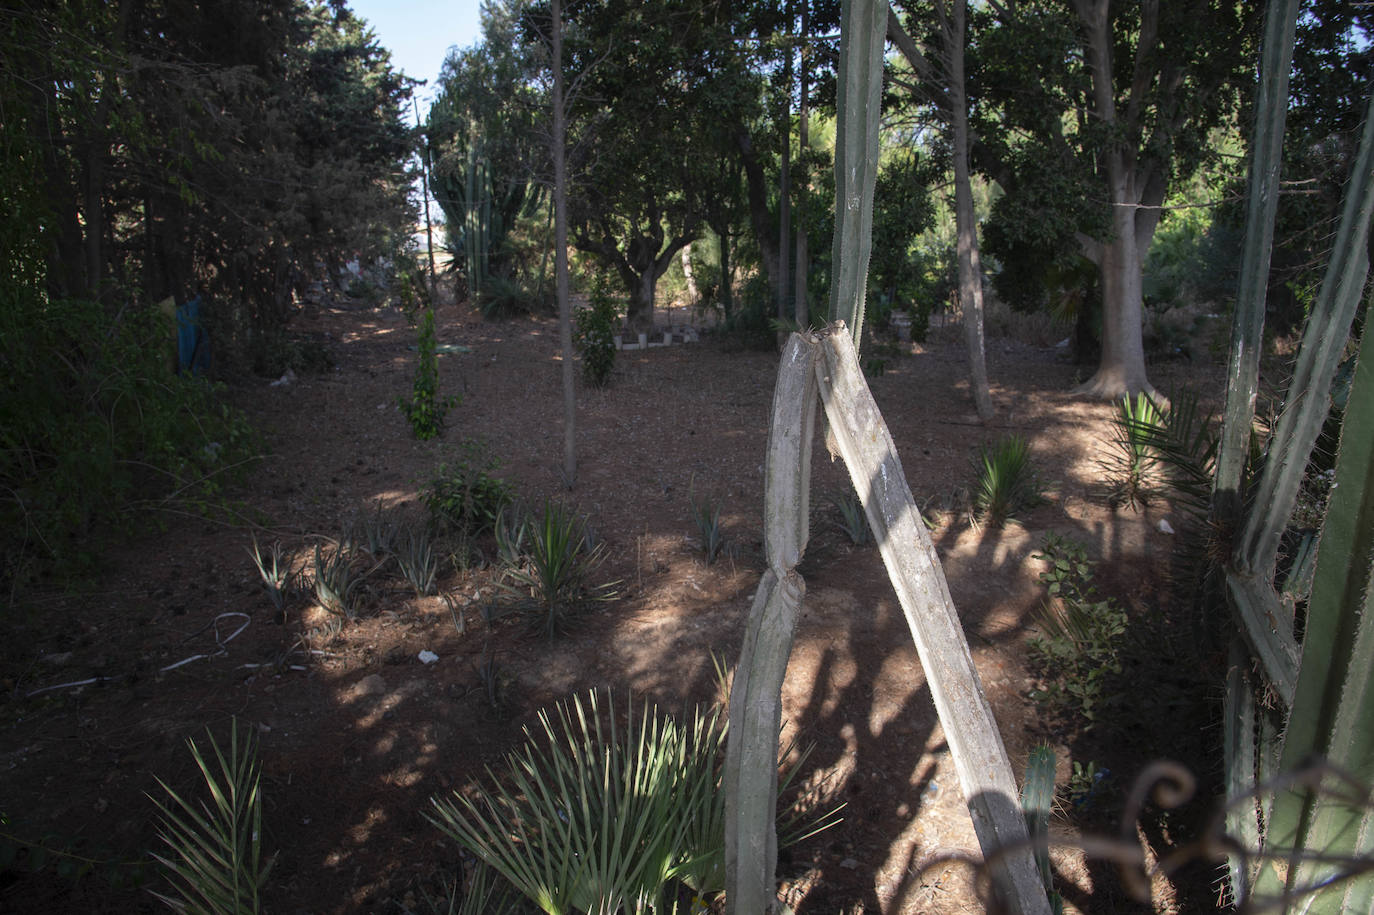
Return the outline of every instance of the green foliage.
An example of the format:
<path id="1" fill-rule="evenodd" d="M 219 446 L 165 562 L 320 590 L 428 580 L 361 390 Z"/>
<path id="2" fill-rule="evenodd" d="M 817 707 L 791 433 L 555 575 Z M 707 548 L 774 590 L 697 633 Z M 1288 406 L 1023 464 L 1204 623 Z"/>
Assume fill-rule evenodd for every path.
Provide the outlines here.
<path id="1" fill-rule="evenodd" d="M 354 547 L 344 538 L 340 538 L 326 559 L 322 552 L 320 544 L 315 545 L 313 567 L 313 588 L 318 604 L 327 611 L 348 620 L 356 620 L 361 612 L 359 589 L 366 576 L 358 572 Z"/>
<path id="2" fill-rule="evenodd" d="M 710 855 L 723 855 L 723 833 L 705 838 L 707 847 L 688 845 L 704 825 L 724 821 L 717 795 L 717 762 L 723 746 L 724 727 L 715 713 L 697 712 L 685 726 L 649 707 L 628 710 L 627 724 L 619 727 L 612 707 L 604 714 L 596 691 L 583 698 L 539 714 L 539 736 L 527 731 L 527 745 L 508 756 L 504 780 L 473 798 L 456 792 L 451 798 L 434 798 L 430 819 L 437 827 L 504 876 L 543 911 L 553 914 L 569 912 L 666 911 L 665 887 L 674 879 L 700 878 Z"/>
<path id="3" fill-rule="evenodd" d="M 417 596 L 425 596 L 435 593 L 439 567 L 439 563 L 428 525 L 414 524 L 407 527 L 400 536 L 395 558 L 402 575 L 415 591 Z"/>
<path id="4" fill-rule="evenodd" d="M 333 368 L 336 364 L 330 351 L 319 341 L 294 337 L 279 329 L 269 329 L 257 334 L 253 339 L 250 349 L 251 368 L 254 374 L 263 377 L 277 378 L 290 371 L 300 374 L 320 374 Z"/>
<path id="5" fill-rule="evenodd" d="M 1109 503 L 1114 506 L 1125 504 L 1133 508 L 1146 504 L 1159 493 L 1160 484 L 1158 454 L 1153 445 L 1161 433 L 1162 421 L 1160 408 L 1149 394 L 1141 392 L 1133 399 L 1125 396 L 1117 406 L 1112 426 L 1111 457 L 1100 462 L 1107 475 L 1110 488 Z"/>
<path id="6" fill-rule="evenodd" d="M 287 600 L 294 590 L 293 584 L 295 577 L 290 568 L 289 564 L 284 561 L 284 554 L 280 541 L 274 542 L 268 556 L 264 557 L 255 535 L 250 553 L 274 607 L 279 615 L 284 613 Z"/>
<path id="7" fill-rule="evenodd" d="M 527 547 L 522 561 L 506 568 L 507 581 L 502 581 L 502 587 L 516 599 L 516 605 L 550 640 L 565 628 L 569 619 L 593 603 L 617 600 L 616 583 L 590 585 L 589 581 L 606 559 L 604 547 L 589 546 L 586 525 L 571 509 L 557 502 L 546 500 L 541 517 L 526 522 Z"/>
<path id="8" fill-rule="evenodd" d="M 436 521 L 464 535 L 475 536 L 493 528 L 501 512 L 513 499 L 513 489 L 508 482 L 492 475 L 499 463 L 494 459 L 488 458 L 480 444 L 469 440 L 463 444 L 463 456 L 453 464 L 441 464 L 432 480 L 420 497 Z"/>
<path id="9" fill-rule="evenodd" d="M 1109 499 L 1113 505 L 1147 503 L 1156 496 L 1165 496 L 1198 527 L 1205 521 L 1210 511 L 1212 481 L 1218 442 L 1218 432 L 1212 416 L 1202 411 L 1196 395 L 1182 390 L 1166 405 L 1142 393 L 1133 400 L 1123 400 L 1113 421 L 1110 458 L 1100 462 L 1109 482 Z"/>
<path id="10" fill-rule="evenodd" d="M 441 432 L 445 415 L 459 400 L 455 395 L 444 398 L 438 396 L 439 384 L 433 309 L 426 308 L 420 320 L 417 351 L 418 361 L 411 398 L 408 402 L 402 397 L 398 402 L 418 439 L 427 440 L 437 437 Z"/>
<path id="11" fill-rule="evenodd" d="M 187 743 L 212 802 L 194 804 L 157 779 L 170 800 L 155 802 L 161 815 L 160 835 L 168 850 L 165 855 L 155 855 L 172 885 L 171 895 L 154 894 L 175 911 L 211 915 L 239 915 L 261 912 L 260 898 L 276 856 L 263 863 L 261 848 L 262 824 L 262 800 L 259 791 L 259 765 L 251 729 L 241 739 L 236 720 L 232 722 L 228 757 L 210 734 L 210 743 L 216 765 L 212 767 L 193 740 Z"/>
<path id="12" fill-rule="evenodd" d="M 863 506 L 857 495 L 847 490 L 841 490 L 831 494 L 831 501 L 839 512 L 841 517 L 840 526 L 854 546 L 862 546 L 872 542 L 872 535 Z"/>
<path id="13" fill-rule="evenodd" d="M 1122 644 L 1127 628 L 1127 616 L 1114 600 L 1100 597 L 1093 583 L 1094 568 L 1081 544 L 1050 534 L 1041 553 L 1033 557 L 1049 564 L 1049 568 L 1040 574 L 1040 580 L 1047 585 L 1048 597 L 1038 621 L 1042 636 L 1028 640 L 1029 658 L 1045 681 L 1045 685 L 1030 695 L 1055 713 L 1083 719 L 1090 726 L 1102 720 L 1121 698 L 1118 681 L 1122 673 Z"/>
<path id="14" fill-rule="evenodd" d="M 700 535 L 701 546 L 708 565 L 714 562 L 726 545 L 727 539 L 720 520 L 721 505 L 708 496 L 704 496 L 699 499 L 693 494 L 689 493 L 689 502 L 694 522 Z"/>
<path id="15" fill-rule="evenodd" d="M 432 823 L 502 875 L 545 913 L 673 912 L 673 885 L 683 883 L 701 896 L 719 892 L 724 883 L 724 793 L 719 782 L 726 727 L 718 712 L 696 709 L 685 723 L 649 707 L 627 710 L 622 727 L 611 702 L 604 711 L 596 691 L 583 698 L 540 712 L 538 733 L 527 731 L 526 745 L 508 756 L 500 780 L 473 796 L 456 792 L 449 798 L 433 798 Z M 799 801 L 781 817 L 780 842 L 795 842 L 833 823 L 834 811 L 819 816 Z"/>
<path id="16" fill-rule="evenodd" d="M 604 386 L 609 379 L 614 364 L 616 351 L 615 336 L 620 323 L 619 307 L 610 294 L 609 282 L 603 273 L 597 272 L 593 278 L 588 307 L 578 310 L 575 316 L 575 341 L 581 353 L 584 380 L 589 384 L 596 387 Z"/>
<path id="17" fill-rule="evenodd" d="M 0 462 L 0 542 L 5 556 L 0 581 L 56 564 L 80 566 L 95 562 L 101 533 L 130 530 L 152 508 L 208 509 L 221 501 L 224 484 L 233 479 L 259 445 L 243 414 L 224 403 L 221 388 L 200 378 L 174 375 L 169 365 L 173 330 L 156 309 L 132 307 L 116 315 L 94 303 L 75 300 L 45 300 L 40 293 L 6 284 L 0 290 Z"/>
<path id="18" fill-rule="evenodd" d="M 1048 745 L 1043 743 L 1033 748 L 1028 758 L 1022 800 L 1022 809 L 1026 819 L 1029 838 L 1034 845 L 1035 860 L 1053 912 L 1057 915 L 1063 912 L 1063 900 L 1053 887 L 1053 873 L 1049 856 L 1049 835 L 1048 826 L 1054 803 L 1055 789 L 1055 754 Z"/>
<path id="19" fill-rule="evenodd" d="M 993 444 L 980 446 L 974 468 L 977 477 L 973 495 L 974 516 L 978 521 L 996 526 L 1014 519 L 1018 515 L 1043 503 L 1042 489 L 1030 457 L 1028 442 L 1019 436 L 1010 435 Z"/>

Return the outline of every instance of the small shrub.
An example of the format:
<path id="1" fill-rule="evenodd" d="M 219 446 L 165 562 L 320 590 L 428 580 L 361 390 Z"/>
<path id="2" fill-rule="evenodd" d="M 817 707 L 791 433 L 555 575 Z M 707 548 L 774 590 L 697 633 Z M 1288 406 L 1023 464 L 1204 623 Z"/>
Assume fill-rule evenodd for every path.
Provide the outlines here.
<path id="1" fill-rule="evenodd" d="M 476 536 L 493 528 L 502 510 L 513 500 L 513 490 L 509 483 L 491 474 L 499 464 L 486 456 L 482 447 L 473 441 L 464 444 L 462 457 L 457 463 L 441 465 L 433 479 L 422 495 L 422 500 L 436 521 L 468 536 Z"/>
<path id="2" fill-rule="evenodd" d="M 1041 486 L 1031 461 L 1027 442 L 1018 436 L 1011 435 L 991 445 L 981 446 L 975 465 L 977 479 L 973 494 L 973 507 L 976 520 L 997 526 L 1044 502 Z"/>
<path id="3" fill-rule="evenodd" d="M 545 501 L 542 518 L 532 519 L 528 525 L 528 547 L 524 563 L 507 569 L 502 587 L 515 598 L 517 608 L 526 613 L 548 638 L 552 638 L 564 628 L 569 618 L 593 603 L 618 599 L 614 583 L 591 586 L 588 581 L 605 560 L 604 548 L 587 548 L 584 523 L 566 506 L 552 501 Z"/>
<path id="4" fill-rule="evenodd" d="M 211 803 L 190 803 L 158 778 L 170 801 L 155 801 L 162 818 L 159 835 L 169 850 L 166 855 L 155 855 L 172 885 L 171 895 L 153 894 L 175 911 L 230 915 L 261 911 L 260 898 L 276 857 L 262 861 L 262 800 L 259 790 L 259 764 L 251 730 L 241 739 L 236 720 L 232 722 L 228 757 L 210 735 L 216 765 L 213 769 L 193 740 L 187 743 L 211 797 Z"/>
<path id="5" fill-rule="evenodd" d="M 593 280 L 588 307 L 579 310 L 575 316 L 575 339 L 581 354 L 584 378 L 587 383 L 596 387 L 604 386 L 607 382 L 614 364 L 616 351 L 615 337 L 620 321 L 619 308 L 611 296 L 607 279 L 601 274 L 597 274 Z"/>
<path id="6" fill-rule="evenodd" d="M 495 320 L 530 313 L 537 309 L 540 303 L 537 295 L 518 280 L 499 276 L 490 276 L 485 279 L 478 294 L 476 304 L 485 318 Z"/>
<path id="7" fill-rule="evenodd" d="M 1048 596 L 1038 622 L 1043 636 L 1028 641 L 1029 659 L 1046 681 L 1045 687 L 1030 694 L 1057 713 L 1078 716 L 1093 725 L 1119 698 L 1114 691 L 1122 672 L 1123 641 L 1127 628 L 1127 615 L 1112 599 L 1099 597 L 1093 582 L 1094 567 L 1081 544 L 1051 534 L 1037 558 L 1050 564 L 1039 579 L 1047 585 Z"/>
<path id="8" fill-rule="evenodd" d="M 427 440 L 437 437 L 442 430 L 445 414 L 460 401 L 455 395 L 444 398 L 438 396 L 439 383 L 433 310 L 427 307 L 419 323 L 418 348 L 418 361 L 411 399 L 400 398 L 398 402 L 402 411 L 411 425 L 417 439 Z"/>

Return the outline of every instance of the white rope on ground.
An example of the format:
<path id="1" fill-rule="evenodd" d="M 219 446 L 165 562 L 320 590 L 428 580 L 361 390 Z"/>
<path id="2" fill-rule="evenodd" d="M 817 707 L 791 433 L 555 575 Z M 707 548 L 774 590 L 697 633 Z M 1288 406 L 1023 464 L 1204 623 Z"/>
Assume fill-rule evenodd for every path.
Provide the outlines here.
<path id="1" fill-rule="evenodd" d="M 215 629 L 215 638 L 218 650 L 214 652 L 197 654 L 159 669 L 158 673 L 164 673 L 198 660 L 221 656 L 227 653 L 226 645 L 243 632 L 251 624 L 251 617 L 246 613 L 235 611 L 218 614 L 210 623 Z M 47 692 L 109 682 L 115 678 L 109 677 L 93 677 L 87 679 L 58 684 L 40 688 L 26 693 L 24 698 L 31 698 Z M 221 639 L 219 635 L 218 623 L 227 617 L 238 617 L 244 621 L 228 637 Z"/>

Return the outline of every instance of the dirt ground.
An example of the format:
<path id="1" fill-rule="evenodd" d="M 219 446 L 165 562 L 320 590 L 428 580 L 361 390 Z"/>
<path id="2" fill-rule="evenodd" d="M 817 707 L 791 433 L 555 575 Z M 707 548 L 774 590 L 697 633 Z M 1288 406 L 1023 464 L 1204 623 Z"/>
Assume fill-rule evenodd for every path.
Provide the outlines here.
<path id="1" fill-rule="evenodd" d="M 438 340 L 470 349 L 439 358 L 443 392 L 462 394 L 440 440 L 416 442 L 396 404 L 413 380 L 415 333 L 400 313 L 341 304 L 294 329 L 327 347 L 337 367 L 275 386 L 254 377 L 231 382 L 231 395 L 263 432 L 269 451 L 235 492 L 236 517 L 165 516 L 166 529 L 111 546 L 99 579 L 36 593 L 7 620 L 0 749 L 2 828 L 20 855 L 0 876 L 0 911 L 89 912 L 154 911 L 157 781 L 194 793 L 197 775 L 185 739 L 227 735 L 235 717 L 260 738 L 265 848 L 277 853 L 265 910 L 280 913 L 415 912 L 458 866 L 458 850 L 423 818 L 431 795 L 471 785 L 516 742 L 542 706 L 601 685 L 676 709 L 716 696 L 715 656 L 733 664 L 760 569 L 762 464 L 777 359 L 709 336 L 696 343 L 619 354 L 609 387 L 579 390 L 577 485 L 567 493 L 560 475 L 562 436 L 557 324 L 546 317 L 487 323 L 461 305 L 438 309 Z M 1092 811 L 1064 810 L 1055 831 L 1109 830 L 1132 779 L 1153 758 L 1180 755 L 1208 781 L 1219 767 L 1197 713 L 1156 699 L 1159 670 L 1147 671 L 1108 740 L 1047 723 L 1033 700 L 1024 647 L 1044 594 L 1035 553 L 1050 531 L 1086 542 L 1104 587 L 1140 618 L 1168 609 L 1159 580 L 1174 540 L 1158 528 L 1168 506 L 1112 513 L 1095 494 L 1112 407 L 1069 396 L 1077 371 L 1052 348 L 994 338 L 987 352 L 998 418 L 987 428 L 973 420 L 958 327 L 943 328 L 870 380 L 917 498 L 936 525 L 931 532 L 1012 762 L 1019 773 L 1033 744 L 1047 739 L 1057 752 L 1061 791 L 1078 761 L 1112 770 Z M 875 548 L 851 547 L 828 496 L 849 486 L 843 468 L 816 449 L 811 545 L 801 570 L 809 589 L 785 687 L 786 736 L 814 746 L 799 777 L 821 795 L 847 804 L 842 824 L 783 853 L 779 874 L 798 913 L 957 913 L 982 911 L 969 868 L 923 861 L 978 848 L 910 635 Z M 481 612 L 496 596 L 491 570 L 446 568 L 439 585 L 461 615 L 462 633 L 441 596 L 418 598 L 393 571 L 368 579 L 365 618 L 340 628 L 303 597 L 276 616 L 248 553 L 251 539 L 281 543 L 296 565 L 308 565 L 315 545 L 378 507 L 418 513 L 417 493 L 467 440 L 480 440 L 528 505 L 558 496 L 587 514 L 610 553 L 603 577 L 621 580 L 620 595 L 550 644 L 509 618 L 486 626 Z M 1027 438 L 1050 493 L 1044 506 L 1002 530 L 971 525 L 966 508 L 975 446 L 1013 432 Z M 1211 908 L 1215 863 L 1200 863 L 1174 881 L 1156 880 L 1150 907 L 1127 902 L 1109 865 L 1056 851 L 1057 881 L 1073 912 L 1204 911 Z M 714 565 L 705 563 L 689 503 L 693 495 L 718 501 L 731 548 Z M 1206 788 L 1189 808 L 1140 828 L 1162 857 L 1213 804 Z M 1184 383 L 1214 395 L 1222 380 L 1216 368 L 1171 362 L 1151 369 L 1162 391 Z M 65 855 L 94 859 L 94 871 L 78 881 L 57 873 Z M 479 671 L 488 642 L 497 665 L 495 704 Z M 1220 671 L 1174 671 L 1185 683 L 1221 679 Z M 145 887 L 113 888 L 141 871 Z M 1169 645 L 1159 645 L 1159 669 L 1170 670 Z"/>

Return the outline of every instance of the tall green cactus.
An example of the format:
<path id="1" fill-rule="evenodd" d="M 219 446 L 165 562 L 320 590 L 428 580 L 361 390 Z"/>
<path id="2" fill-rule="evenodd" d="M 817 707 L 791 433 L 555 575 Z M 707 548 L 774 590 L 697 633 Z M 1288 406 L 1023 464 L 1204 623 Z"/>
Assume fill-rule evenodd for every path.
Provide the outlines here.
<path id="1" fill-rule="evenodd" d="M 1063 911 L 1063 900 L 1053 887 L 1053 875 L 1049 855 L 1049 838 L 1048 827 L 1055 794 L 1055 775 L 1056 761 L 1054 751 L 1046 744 L 1040 744 L 1033 749 L 1028 757 L 1022 797 L 1022 807 L 1026 820 L 1028 834 L 1033 846 L 1035 859 L 1052 911 L 1057 915 Z"/>
<path id="2" fill-rule="evenodd" d="M 1286 727 L 1280 728 L 1248 702 L 1250 660 L 1238 652 L 1228 686 L 1227 765 L 1233 791 L 1246 776 L 1263 779 L 1275 770 L 1292 773 L 1315 754 L 1366 786 L 1374 782 L 1374 689 L 1368 677 L 1374 666 L 1374 619 L 1370 615 L 1374 542 L 1374 354 L 1367 323 L 1359 361 L 1345 413 L 1333 493 L 1323 527 L 1300 646 L 1290 605 L 1279 600 L 1273 585 L 1276 553 L 1314 444 L 1331 407 L 1330 388 L 1369 274 L 1368 240 L 1374 209 L 1374 99 L 1371 95 L 1359 155 L 1352 172 L 1331 259 L 1305 332 L 1285 411 L 1275 432 L 1226 582 L 1249 647 L 1262 664 L 1267 682 L 1286 707 Z M 1298 905 L 1306 913 L 1368 913 L 1374 900 L 1374 876 L 1350 879 L 1359 857 L 1374 853 L 1374 804 L 1335 799 L 1331 793 L 1296 787 L 1276 794 L 1268 808 L 1231 827 L 1247 846 L 1258 836 L 1264 854 L 1257 872 L 1235 876 L 1254 880 L 1255 901 Z M 1248 435 L 1249 412 L 1230 408 L 1243 398 L 1231 397 L 1226 421 L 1237 441 L 1236 424 Z M 1239 353 L 1233 351 L 1232 385 L 1245 381 L 1235 371 Z M 1218 507 L 1225 507 L 1218 482 Z"/>

